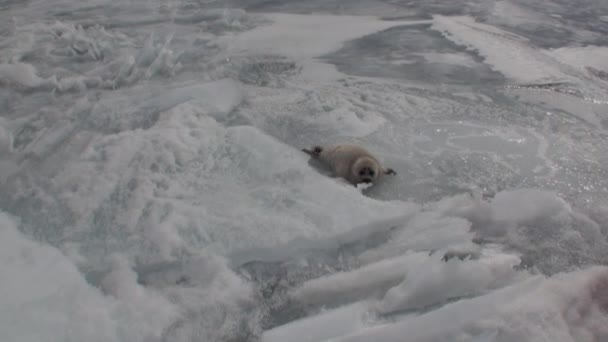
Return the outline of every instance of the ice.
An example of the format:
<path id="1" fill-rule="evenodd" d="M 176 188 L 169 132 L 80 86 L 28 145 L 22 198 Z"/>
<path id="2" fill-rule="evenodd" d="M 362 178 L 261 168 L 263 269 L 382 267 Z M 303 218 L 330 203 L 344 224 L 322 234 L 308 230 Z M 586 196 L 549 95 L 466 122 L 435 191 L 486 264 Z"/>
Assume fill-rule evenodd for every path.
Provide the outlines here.
<path id="1" fill-rule="evenodd" d="M 583 47 L 565 47 L 551 50 L 551 53 L 560 61 L 580 70 L 582 72 L 589 72 L 595 70 L 599 71 L 595 74 L 601 77 L 601 71 L 606 72 L 608 69 L 608 48 L 601 46 L 587 46 Z"/>
<path id="2" fill-rule="evenodd" d="M 133 321 L 132 326 L 118 326 L 118 334 L 127 336 L 132 331 L 145 331 L 143 338 L 152 338 L 159 339 L 167 326 L 178 318 L 178 308 L 166 298 L 153 289 L 144 287 L 137 283 L 137 275 L 132 269 L 127 260 L 118 255 L 113 255 L 110 259 L 110 270 L 103 278 L 99 284 L 100 289 L 107 295 L 114 297 L 123 304 L 117 311 L 116 315 L 130 317 Z"/>
<path id="3" fill-rule="evenodd" d="M 515 224 L 525 224 L 543 217 L 550 217 L 558 214 L 562 211 L 568 212 L 571 210 L 567 204 L 555 194 L 547 191 L 531 190 L 514 190 L 512 191 L 505 191 L 498 194 L 492 201 L 492 205 L 491 210 L 492 220 L 500 222 L 509 222 Z"/>
<path id="4" fill-rule="evenodd" d="M 409 205 L 401 203 L 381 203 L 361 195 L 354 187 L 330 178 L 318 177 L 318 172 L 307 164 L 306 155 L 267 136 L 255 128 L 243 126 L 223 127 L 213 118 L 229 114 L 242 100 L 240 90 L 231 81 L 218 81 L 211 84 L 183 86 L 144 101 L 145 109 L 131 109 L 136 113 L 158 113 L 158 118 L 143 127 L 121 122 L 121 116 L 105 121 L 102 115 L 111 113 L 110 106 L 122 105 L 133 108 L 132 102 L 140 102 L 136 94 L 124 99 L 113 97 L 111 101 L 99 100 L 88 116 L 102 122 L 88 127 L 102 127 L 103 122 L 110 122 L 120 133 L 91 138 L 79 156 L 71 156 L 73 161 L 62 168 L 40 195 L 57 197 L 63 207 L 54 214 L 62 222 L 65 235 L 94 234 L 95 239 L 79 241 L 80 252 L 98 268 L 108 250 L 119 251 L 125 249 L 129 257 L 145 264 L 161 261 L 204 248 L 224 253 L 238 249 L 269 246 L 299 237 L 316 238 L 338 234 L 361 224 L 404 214 Z M 57 133 L 44 135 L 45 141 L 31 143 L 44 149 L 32 148 L 38 156 L 45 157 L 55 142 L 63 142 L 70 137 L 70 126 L 58 126 Z M 322 200 L 316 195 L 328 187 L 335 189 Z M 68 193 L 59 189 L 71 188 Z M 62 212 L 70 213 L 63 219 Z"/>
<path id="5" fill-rule="evenodd" d="M 379 312 L 385 314 L 393 312 L 428 308 L 451 299 L 477 295 L 508 284 L 517 278 L 516 271 L 512 268 L 520 262 L 516 256 L 507 256 L 501 258 L 493 257 L 485 259 L 463 261 L 453 258 L 445 262 L 438 257 L 426 259 L 413 264 L 406 272 L 404 282 L 388 290 L 376 308 Z"/>
<path id="6" fill-rule="evenodd" d="M 49 82 L 36 75 L 36 70 L 32 65 L 24 63 L 16 63 L 14 64 L 0 64 L 0 79 L 2 84 L 9 85 L 13 85 L 27 89 L 33 89 L 41 87 L 49 86 Z"/>
<path id="7" fill-rule="evenodd" d="M 153 231 L 177 230 L 179 238 L 163 240 L 164 244 L 178 244 L 172 247 L 153 244 L 158 249 L 212 247 L 219 251 L 230 251 L 236 248 L 257 247 L 287 241 L 295 236 L 312 237 L 339 233 L 361 222 L 367 222 L 401 214 L 405 206 L 399 203 L 383 204 L 359 195 L 355 188 L 328 178 L 318 178 L 315 170 L 307 166 L 304 154 L 273 139 L 250 127 L 238 127 L 222 128 L 211 116 L 202 116 L 204 109 L 190 104 L 182 104 L 162 113 L 153 128 L 118 135 L 92 142 L 80 162 L 76 163 L 55 180 L 54 188 L 77 187 L 77 191 L 67 194 L 63 199 L 70 209 L 85 220 L 107 214 L 93 211 L 114 196 L 122 197 L 123 186 L 130 187 L 134 192 L 121 204 L 130 206 L 130 210 L 113 219 L 118 225 Z M 137 163 L 136 173 L 121 176 L 115 172 Z M 320 200 L 316 194 L 329 185 L 334 189 L 333 194 Z M 156 218 L 148 211 L 156 207 L 165 213 Z M 183 234 L 198 236 L 196 240 L 183 240 Z M 119 208 L 109 207 L 106 210 L 109 216 Z M 91 172 L 97 173 L 95 179 L 84 178 Z M 291 198 L 291 193 L 298 193 L 297 202 Z M 318 208 L 328 208 L 329 211 L 316 212 Z M 252 226 L 262 230 L 250 230 Z"/>
<path id="8" fill-rule="evenodd" d="M 317 80 L 329 80 L 338 78 L 336 71 L 324 64 L 315 63 L 314 59 L 338 49 L 342 43 L 351 39 L 399 25 L 415 25 L 425 21 L 383 21 L 376 17 L 366 16 L 326 15 L 318 14 L 314 16 L 291 14 L 274 13 L 264 15 L 267 19 L 271 20 L 272 24 L 258 27 L 239 35 L 222 38 L 221 42 L 227 45 L 232 54 L 276 54 L 289 57 L 303 64 L 304 69 L 303 78 Z M 324 33 L 319 35 L 319 31 Z"/>
<path id="9" fill-rule="evenodd" d="M 566 76 L 557 67 L 553 67 L 551 61 L 546 62 L 550 57 L 544 57 L 542 51 L 530 49 L 526 44 L 526 39 L 485 24 L 477 22 L 472 17 L 456 17 L 434 16 L 433 28 L 443 34 L 449 39 L 458 44 L 477 50 L 479 54 L 485 58 L 485 62 L 508 77 L 519 82 L 539 82 L 556 79 L 562 79 Z"/>
<path id="10" fill-rule="evenodd" d="M 596 104 L 605 104 L 605 85 L 587 77 L 590 71 L 594 71 L 599 67 L 601 71 L 605 66 L 601 57 L 605 53 L 604 48 L 591 46 L 583 48 L 566 47 L 555 49 L 532 48 L 527 38 L 477 21 L 471 17 L 456 17 L 434 16 L 433 29 L 439 31 L 448 39 L 471 50 L 475 51 L 484 58 L 484 62 L 507 77 L 513 82 L 522 84 L 529 83 L 534 84 L 569 83 L 578 84 L 583 79 L 586 85 L 582 96 Z M 511 16 L 507 15 L 510 26 L 514 24 Z M 565 89 L 570 93 L 576 93 L 581 91 Z M 588 118 L 588 114 L 580 114 L 581 117 Z"/>
<path id="11" fill-rule="evenodd" d="M 188 341 L 199 339 L 214 341 L 247 339 L 259 335 L 259 309 L 255 307 L 256 303 L 253 288 L 240 277 L 229 269 L 226 259 L 212 254 L 204 254 L 196 258 L 179 262 L 173 262 L 149 265 L 138 270 L 139 279 L 148 287 L 159 289 L 180 311 L 180 317 L 164 328 L 164 335 L 161 340 Z"/>
<path id="12" fill-rule="evenodd" d="M 522 282 L 474 299 L 464 300 L 448 305 L 442 309 L 417 316 L 411 316 L 398 323 L 390 323 L 369 328 L 347 337 L 331 339 L 333 341 L 399 341 L 403 339 L 403 334 L 416 341 L 465 341 L 478 340 L 499 341 L 514 340 L 541 341 L 549 339 L 553 341 L 593 341 L 606 338 L 607 331 L 605 327 L 606 320 L 604 295 L 600 293 L 606 289 L 607 268 L 593 268 L 588 270 L 560 276 L 546 280 L 539 277 L 534 277 Z M 459 312 L 468 312 L 460 316 Z"/>
<path id="13" fill-rule="evenodd" d="M 278 342 L 287 340 L 296 342 L 317 341 L 323 341 L 338 337 L 358 329 L 365 324 L 365 319 L 364 315 L 365 305 L 354 304 L 326 312 L 323 312 L 310 319 L 296 322 L 271 330 L 265 332 L 262 339 L 263 342 Z"/>
<path id="14" fill-rule="evenodd" d="M 424 53 L 420 54 L 424 59 L 430 63 L 456 65 L 468 67 L 475 67 L 475 61 L 469 56 L 464 54 L 460 54 L 454 53 L 455 54 L 441 53 L 442 54 L 436 53 L 432 53 Z"/>
<path id="15" fill-rule="evenodd" d="M 519 263 L 519 259 L 515 256 L 497 257 L 463 262 L 455 258 L 444 262 L 439 252 L 431 257 L 426 253 L 413 253 L 402 257 L 379 261 L 349 272 L 343 272 L 306 282 L 290 294 L 294 300 L 306 305 L 334 306 L 356 298 L 376 297 L 380 300 L 375 307 L 376 311 L 383 314 L 389 314 L 401 311 L 424 309 L 451 299 L 478 294 L 506 285 L 518 277 L 512 267 Z"/>
<path id="16" fill-rule="evenodd" d="M 591 66 L 596 68 L 605 70 L 608 66 L 605 58 L 608 52 L 606 48 L 601 46 L 587 46 L 585 47 L 580 47 L 560 48 L 552 50 L 554 54 L 563 61 L 573 66 Z"/>
<path id="17" fill-rule="evenodd" d="M 306 305 L 315 305 L 332 306 L 342 302 L 343 303 L 354 298 L 363 298 L 372 294 L 384 291 L 398 284 L 406 275 L 407 270 L 417 263 L 426 259 L 419 254 L 414 254 L 401 257 L 381 261 L 372 264 L 366 265 L 354 271 L 337 273 L 332 275 L 306 282 L 300 287 L 292 291 L 291 296 L 296 300 Z"/>
<path id="18" fill-rule="evenodd" d="M 569 274 L 561 274 L 548 280 L 540 276 L 535 276 L 506 287 L 472 299 L 464 298 L 435 310 L 418 315 L 408 315 L 398 322 L 380 321 L 371 317 L 365 304 L 347 306 L 321 314 L 313 319 L 293 323 L 289 325 L 269 331 L 264 335 L 263 341 L 275 341 L 279 338 L 290 338 L 294 335 L 297 341 L 307 341 L 308 336 L 320 336 L 316 340 L 339 341 L 402 341 L 404 337 L 417 341 L 509 341 L 514 340 L 543 341 L 549 338 L 555 341 L 593 341 L 606 338 L 606 328 L 605 297 L 601 292 L 606 290 L 607 268 L 598 267 Z M 356 331 L 344 337 L 343 331 Z"/>
<path id="19" fill-rule="evenodd" d="M 358 259 L 364 264 L 359 268 L 307 281 L 288 294 L 297 303 L 311 307 L 331 308 L 328 312 L 270 330 L 264 336 L 271 340 L 280 336 L 284 338 L 297 338 L 299 329 L 320 330 L 327 333 L 322 340 L 337 336 L 335 330 L 362 329 L 367 325 L 376 326 L 372 331 L 383 331 L 382 317 L 404 315 L 403 326 L 395 327 L 395 336 L 402 336 L 397 332 L 411 331 L 422 340 L 442 340 L 497 337 L 494 329 L 485 330 L 467 327 L 478 319 L 468 315 L 444 331 L 430 328 L 430 324 L 418 327 L 416 323 L 404 323 L 415 318 L 407 315 L 422 310 L 430 310 L 425 316 L 441 315 L 441 311 L 464 310 L 458 306 L 470 301 L 476 305 L 490 308 L 491 312 L 478 316 L 502 315 L 502 308 L 514 295 L 501 296 L 502 290 L 522 286 L 526 290 L 516 295 L 526 296 L 527 291 L 536 291 L 542 280 L 518 270 L 532 259 L 539 261 L 535 252 L 550 250 L 555 258 L 550 261 L 551 265 L 541 262 L 535 266 L 549 271 L 553 266 L 564 267 L 561 259 L 566 255 L 536 236 L 554 236 L 558 246 L 573 238 L 568 221 L 563 220 L 564 215 L 579 216 L 561 198 L 550 192 L 526 189 L 498 193 L 490 203 L 465 196 L 445 199 L 428 208 L 430 212 L 422 212 L 406 218 L 403 227 L 394 232 L 386 243 L 360 254 Z M 441 245 L 440 238 L 449 235 L 451 224 L 458 222 L 458 215 L 470 219 L 479 238 L 491 240 L 500 232 L 501 242 L 523 252 L 522 256 L 504 250 L 498 245 L 488 245 L 481 249 L 466 245 L 468 232 L 466 222 L 460 234 L 456 232 Z M 393 340 L 390 334 L 369 335 L 362 333 L 361 341 L 376 337 Z M 433 251 L 437 249 L 449 253 L 406 253 L 415 248 Z M 592 226 L 587 232 L 584 224 L 576 227 L 583 234 L 598 234 Z M 430 241 L 435 241 L 436 245 L 425 245 L 418 242 L 422 236 Z M 324 329 L 326 322 L 336 322 L 334 329 Z M 583 239 L 578 241 L 580 249 L 589 249 Z M 344 305 L 357 299 L 365 300 L 354 306 Z M 479 304 L 475 301 L 486 299 L 497 302 Z M 396 253 L 405 253 L 402 257 L 386 258 Z M 556 227 L 547 226 L 543 221 L 551 221 Z M 605 248 L 604 244 L 598 241 L 598 248 Z M 601 329 L 592 333 L 602 335 Z M 599 255 L 597 248 L 591 255 Z M 530 225 L 531 230 L 521 229 Z M 598 319 L 606 319 L 601 313 Z M 369 320 L 365 316 L 379 318 Z M 471 334 L 470 329 L 480 331 Z M 446 259 L 448 255 L 459 256 Z"/>
<path id="20" fill-rule="evenodd" d="M 7 120 L 5 119 L 0 117 L 0 152 L 9 154 L 8 153 L 12 152 L 13 146 L 13 136 L 8 126 Z"/>
<path id="21" fill-rule="evenodd" d="M 324 55 L 338 48 L 340 43 L 358 37 L 399 25 L 414 25 L 420 23 L 413 21 L 383 21 L 378 18 L 367 16 L 351 16 L 317 15 L 313 16 L 289 14 L 267 14 L 265 17 L 272 21 L 272 25 L 267 25 L 259 27 L 234 37 L 227 38 L 231 48 L 241 52 L 256 53 L 273 53 L 297 59 L 307 59 Z M 319 31 L 325 33 L 319 37 Z"/>
<path id="22" fill-rule="evenodd" d="M 608 189 L 605 40 L 601 5 L 507 1 L 357 2 L 235 1 L 175 1 L 36 0 L 4 2 L 0 14 L 0 232 L 0 332 L 9 341 L 489 341 L 602 341 L 607 339 Z M 366 186 L 354 186 L 330 174 L 300 150 L 304 147 L 345 142 L 363 145 L 398 174 Z"/>
<path id="23" fill-rule="evenodd" d="M 490 241 L 499 241 L 515 248 L 523 253 L 522 265 L 529 267 L 537 267 L 546 273 L 555 273 L 568 267 L 573 264 L 588 264 L 607 259 L 604 250 L 606 243 L 600 224 L 585 214 L 572 209 L 565 201 L 553 192 L 535 189 L 521 189 L 497 193 L 491 203 L 480 202 L 476 204 L 462 205 L 447 210 L 470 219 L 480 239 Z"/>
<path id="24" fill-rule="evenodd" d="M 511 1 L 497 1 L 493 4 L 492 13 L 499 18 L 497 18 L 497 22 L 505 25 L 511 25 L 513 26 L 529 24 L 542 24 L 548 19 L 546 14 L 531 11 Z"/>
<path id="25" fill-rule="evenodd" d="M 0 183 L 3 183 L 8 176 L 9 175 L 14 173 L 18 168 L 18 166 L 13 159 L 11 155 L 12 151 L 13 151 L 14 139 L 11 126 L 8 120 L 0 116 L 0 155 L 2 155 L 2 160 L 0 160 Z"/>
<path id="26" fill-rule="evenodd" d="M 4 213 L 0 213 L 0 220 L 2 239 L 1 270 L 4 276 L 1 288 L 3 293 L 0 326 L 6 339 L 13 341 L 38 341 L 42 339 L 49 341 L 82 340 L 97 341 L 117 341 L 133 339 L 138 340 L 160 337 L 164 325 L 177 314 L 174 306 L 164 299 L 157 298 L 152 291 L 139 287 L 128 271 L 111 275 L 114 285 L 114 294 L 121 292 L 125 299 L 122 303 L 103 295 L 100 290 L 89 285 L 72 262 L 56 249 L 30 240 L 17 231 L 15 220 Z"/>
<path id="27" fill-rule="evenodd" d="M 2 213 L 0 219 L 2 239 L 1 269 L 6 278 L 1 287 L 3 293 L 0 314 L 0 326 L 6 338 L 12 341 L 36 341 L 43 339 L 50 341 L 80 340 L 97 341 L 156 341 L 166 339 L 177 341 L 189 341 L 196 333 L 201 339 L 218 340 L 247 332 L 246 325 L 242 325 L 240 312 L 249 302 L 249 287 L 227 269 L 225 261 L 211 255 L 206 258 L 167 268 L 157 267 L 139 271 L 137 275 L 126 258 L 117 254 L 111 257 L 109 263 L 110 268 L 99 280 L 99 287 L 91 286 L 72 262 L 56 249 L 30 240 L 17 231 L 15 220 Z"/>

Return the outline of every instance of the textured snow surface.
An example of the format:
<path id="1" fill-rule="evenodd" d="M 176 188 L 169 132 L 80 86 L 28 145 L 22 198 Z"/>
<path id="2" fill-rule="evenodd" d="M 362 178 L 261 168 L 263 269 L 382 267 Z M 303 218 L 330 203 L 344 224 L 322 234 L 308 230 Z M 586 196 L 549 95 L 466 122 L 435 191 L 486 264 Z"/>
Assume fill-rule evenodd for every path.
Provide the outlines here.
<path id="1" fill-rule="evenodd" d="M 516 1 L 358 1 L 348 4 L 338 1 L 102 1 L 0 1 L 0 331 L 5 341 L 583 341 L 608 341 L 608 115 L 608 83 L 606 6 L 588 1 L 572 4 Z M 371 187 L 353 187 L 308 158 L 301 148 L 343 142 L 362 144 L 399 174 L 385 177 Z"/>

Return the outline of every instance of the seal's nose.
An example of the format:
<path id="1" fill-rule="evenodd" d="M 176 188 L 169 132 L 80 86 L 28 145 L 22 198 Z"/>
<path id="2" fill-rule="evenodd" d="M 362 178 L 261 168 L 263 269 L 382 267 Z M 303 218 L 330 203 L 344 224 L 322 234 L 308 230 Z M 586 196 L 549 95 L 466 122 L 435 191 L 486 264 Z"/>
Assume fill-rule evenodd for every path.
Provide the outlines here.
<path id="1" fill-rule="evenodd" d="M 368 178 L 364 178 L 363 177 L 362 182 L 368 184 L 372 182 L 372 179 Z"/>

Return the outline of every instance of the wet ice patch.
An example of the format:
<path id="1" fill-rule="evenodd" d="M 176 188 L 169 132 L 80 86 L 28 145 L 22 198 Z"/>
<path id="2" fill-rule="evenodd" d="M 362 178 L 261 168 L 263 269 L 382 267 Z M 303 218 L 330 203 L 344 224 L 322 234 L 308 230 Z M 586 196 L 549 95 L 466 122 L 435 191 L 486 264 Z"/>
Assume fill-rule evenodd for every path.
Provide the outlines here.
<path id="1" fill-rule="evenodd" d="M 495 84 L 504 82 L 502 75 L 489 69 L 476 55 L 453 43 L 429 28 L 432 22 L 413 22 L 414 25 L 401 25 L 346 42 L 341 49 L 323 57 L 335 65 L 339 70 L 350 75 L 362 76 L 375 78 L 408 80 L 431 85 L 460 83 L 465 84 Z"/>

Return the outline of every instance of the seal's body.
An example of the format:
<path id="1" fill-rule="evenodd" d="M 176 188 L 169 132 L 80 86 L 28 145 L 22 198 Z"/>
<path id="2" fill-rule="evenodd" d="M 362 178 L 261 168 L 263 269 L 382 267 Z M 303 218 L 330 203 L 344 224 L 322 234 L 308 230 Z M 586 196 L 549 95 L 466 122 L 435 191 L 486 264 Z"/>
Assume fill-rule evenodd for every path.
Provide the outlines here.
<path id="1" fill-rule="evenodd" d="M 390 168 L 384 169 L 376 158 L 368 151 L 360 146 L 344 144 L 343 145 L 327 146 L 314 146 L 311 150 L 305 149 L 301 150 L 313 158 L 317 159 L 331 168 L 335 176 L 344 178 L 354 185 L 362 183 L 372 183 L 378 179 L 381 174 L 397 174 L 394 170 Z"/>

